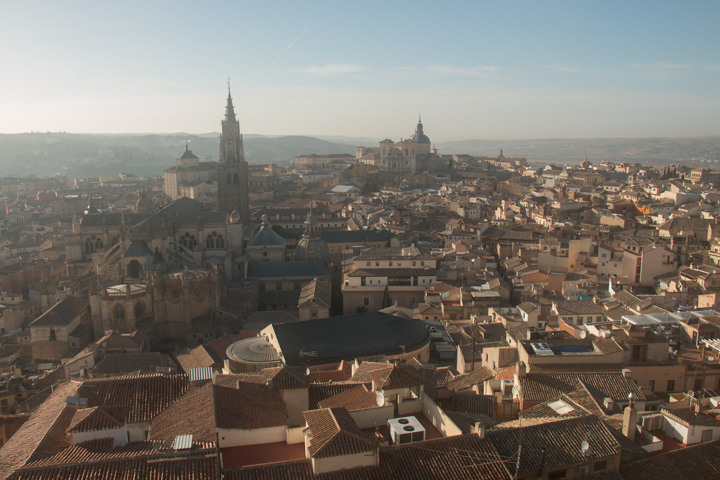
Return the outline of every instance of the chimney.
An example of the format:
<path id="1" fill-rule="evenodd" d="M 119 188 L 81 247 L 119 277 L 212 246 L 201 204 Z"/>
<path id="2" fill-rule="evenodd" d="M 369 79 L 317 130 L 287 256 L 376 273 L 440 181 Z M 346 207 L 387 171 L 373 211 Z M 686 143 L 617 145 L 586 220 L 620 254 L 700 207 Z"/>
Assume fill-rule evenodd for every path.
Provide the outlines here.
<path id="1" fill-rule="evenodd" d="M 632 391 L 628 396 L 629 401 L 629 405 L 625 409 L 623 417 L 622 434 L 632 441 L 633 441 L 636 433 L 637 427 L 637 411 L 634 407 L 635 395 Z"/>
<path id="2" fill-rule="evenodd" d="M 480 422 L 476 422 L 475 425 L 475 432 L 481 440 L 485 438 L 485 426 L 484 424 Z"/>
<path id="3" fill-rule="evenodd" d="M 612 411 L 614 408 L 614 401 L 613 399 L 609 397 L 605 397 L 603 402 L 605 410 Z"/>

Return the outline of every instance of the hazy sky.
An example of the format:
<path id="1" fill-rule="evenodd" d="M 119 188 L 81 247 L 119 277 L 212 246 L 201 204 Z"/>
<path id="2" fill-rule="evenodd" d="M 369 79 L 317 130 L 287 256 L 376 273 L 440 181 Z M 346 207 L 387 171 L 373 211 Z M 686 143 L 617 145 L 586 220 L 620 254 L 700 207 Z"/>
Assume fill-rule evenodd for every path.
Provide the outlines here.
<path id="1" fill-rule="evenodd" d="M 431 141 L 477 138 L 695 136 L 720 134 L 720 1 L 466 1 L 240 1 L 0 1 L 0 132 L 53 131 L 84 132 L 219 132 L 230 77 L 236 109 L 243 133 L 309 135 L 340 135 L 398 139 L 412 134 L 419 113 Z"/>

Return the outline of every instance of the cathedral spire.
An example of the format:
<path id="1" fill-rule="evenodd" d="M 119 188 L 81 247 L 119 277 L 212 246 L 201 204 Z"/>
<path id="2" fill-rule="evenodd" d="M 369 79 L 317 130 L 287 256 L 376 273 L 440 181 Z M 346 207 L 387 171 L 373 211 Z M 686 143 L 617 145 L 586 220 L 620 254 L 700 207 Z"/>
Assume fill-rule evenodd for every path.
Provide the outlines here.
<path id="1" fill-rule="evenodd" d="M 237 122 L 231 95 L 229 81 L 228 84 L 228 94 L 226 108 L 225 121 Z"/>

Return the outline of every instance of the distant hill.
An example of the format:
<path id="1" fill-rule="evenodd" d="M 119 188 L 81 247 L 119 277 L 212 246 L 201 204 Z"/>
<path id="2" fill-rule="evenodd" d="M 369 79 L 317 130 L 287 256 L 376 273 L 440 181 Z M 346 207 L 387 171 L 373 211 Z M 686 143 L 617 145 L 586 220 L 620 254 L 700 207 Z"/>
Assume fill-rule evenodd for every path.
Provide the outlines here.
<path id="1" fill-rule="evenodd" d="M 0 166 L 3 176 L 34 174 L 40 176 L 65 175 L 69 178 L 109 175 L 125 172 L 143 176 L 156 176 L 175 164 L 175 159 L 183 153 L 187 140 L 191 150 L 204 161 L 217 161 L 219 149 L 219 134 L 149 134 L 145 135 L 42 133 L 21 134 L 0 134 Z M 268 137 L 256 135 L 244 135 L 245 155 L 250 164 L 260 164 L 272 162 L 283 165 L 291 163 L 295 156 L 312 153 L 324 154 L 339 153 L 355 154 L 355 145 L 330 142 L 313 137 L 297 136 Z"/>
<path id="2" fill-rule="evenodd" d="M 527 158 L 529 162 L 545 164 L 549 163 L 570 164 L 580 163 L 586 158 L 595 163 L 605 160 L 619 162 L 636 162 L 661 165 L 668 163 L 685 163 L 689 164 L 716 163 L 720 162 L 720 136 L 690 138 L 615 138 L 581 139 L 491 140 L 470 140 L 446 142 L 438 145 L 439 153 L 444 154 L 464 153 L 473 155 L 496 156 L 502 147 L 505 156 L 515 156 Z"/>
<path id="3" fill-rule="evenodd" d="M 27 175 L 45 176 L 64 175 L 70 178 L 117 174 L 123 172 L 144 176 L 162 175 L 163 170 L 174 165 L 174 161 L 184 150 L 186 141 L 190 142 L 190 149 L 204 161 L 216 161 L 218 157 L 219 133 L 192 134 L 99 134 L 28 133 L 24 134 L 0 134 L 0 176 Z M 693 138 L 586 139 L 488 140 L 482 139 L 446 142 L 437 145 L 440 154 L 466 153 L 472 155 L 496 156 L 502 147 L 505 156 L 526 157 L 530 163 L 577 164 L 586 158 L 595 163 L 604 160 L 662 165 L 667 163 L 704 164 L 720 168 L 720 137 L 699 137 Z M 262 164 L 272 162 L 282 165 L 290 164 L 295 156 L 305 154 L 355 153 L 356 145 L 377 146 L 377 141 L 368 138 L 328 136 L 321 138 L 305 136 L 266 136 L 249 134 L 244 136 L 246 157 L 250 164 Z"/>

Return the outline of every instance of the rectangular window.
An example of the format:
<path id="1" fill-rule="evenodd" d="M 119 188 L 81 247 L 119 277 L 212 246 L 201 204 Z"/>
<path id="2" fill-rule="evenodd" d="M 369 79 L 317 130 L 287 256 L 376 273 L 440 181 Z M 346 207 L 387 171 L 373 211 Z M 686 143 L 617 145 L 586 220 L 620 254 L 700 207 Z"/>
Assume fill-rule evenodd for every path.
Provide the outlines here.
<path id="1" fill-rule="evenodd" d="M 282 289 L 282 282 L 275 282 L 275 290 L 277 291 L 281 291 Z"/>
<path id="2" fill-rule="evenodd" d="M 595 472 L 607 469 L 607 462 L 606 460 L 602 460 L 604 461 L 595 462 L 593 466 L 593 471 Z"/>
<path id="3" fill-rule="evenodd" d="M 364 299 L 364 304 L 365 306 L 369 306 L 369 299 L 370 298 L 366 297 Z"/>
<path id="4" fill-rule="evenodd" d="M 411 400 L 419 398 L 419 386 L 415 385 L 416 386 L 407 387 L 403 388 L 402 395 L 402 400 Z"/>
<path id="5" fill-rule="evenodd" d="M 655 381 L 656 380 L 653 379 L 649 380 L 649 385 L 651 392 L 654 392 L 655 390 Z"/>

